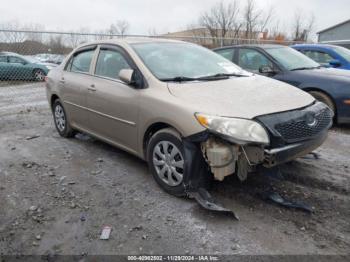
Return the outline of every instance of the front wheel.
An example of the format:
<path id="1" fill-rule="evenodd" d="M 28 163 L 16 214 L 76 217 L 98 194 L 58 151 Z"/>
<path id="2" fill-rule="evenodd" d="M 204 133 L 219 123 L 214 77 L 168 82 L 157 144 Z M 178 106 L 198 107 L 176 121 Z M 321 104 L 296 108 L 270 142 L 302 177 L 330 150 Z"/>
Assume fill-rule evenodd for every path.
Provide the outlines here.
<path id="1" fill-rule="evenodd" d="M 329 96 L 322 92 L 316 91 L 310 91 L 309 94 L 311 95 L 317 100 L 324 103 L 335 113 L 336 108 L 332 100 Z"/>
<path id="2" fill-rule="evenodd" d="M 55 125 L 58 132 L 61 136 L 66 138 L 73 137 L 75 133 L 74 134 L 74 130 L 71 127 L 68 121 L 66 113 L 60 100 L 58 99 L 57 98 L 53 104 L 52 109 Z"/>
<path id="3" fill-rule="evenodd" d="M 156 132 L 151 138 L 148 144 L 147 151 L 147 158 L 150 170 L 155 180 L 161 187 L 165 191 L 170 194 L 177 196 L 186 196 L 185 189 L 183 182 L 185 171 L 184 154 L 183 145 L 179 134 L 174 129 L 168 128 Z"/>

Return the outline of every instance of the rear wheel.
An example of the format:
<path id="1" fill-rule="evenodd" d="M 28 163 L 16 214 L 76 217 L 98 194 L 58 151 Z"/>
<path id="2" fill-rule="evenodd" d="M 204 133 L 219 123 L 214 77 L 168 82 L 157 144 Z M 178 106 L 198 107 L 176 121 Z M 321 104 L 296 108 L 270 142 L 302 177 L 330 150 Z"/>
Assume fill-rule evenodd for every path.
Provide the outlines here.
<path id="1" fill-rule="evenodd" d="M 56 99 L 53 104 L 52 109 L 55 125 L 58 132 L 61 136 L 66 138 L 73 137 L 75 133 L 73 129 L 71 127 L 68 121 L 66 113 L 60 100 Z"/>
<path id="2" fill-rule="evenodd" d="M 335 106 L 332 100 L 329 96 L 322 92 L 316 91 L 310 91 L 309 94 L 311 95 L 317 100 L 324 103 L 325 103 L 335 114 L 336 110 Z"/>
<path id="3" fill-rule="evenodd" d="M 34 72 L 33 71 L 35 81 L 44 81 L 46 75 L 44 71 L 40 69 L 35 69 Z"/>
<path id="4" fill-rule="evenodd" d="M 168 193 L 177 196 L 185 196 L 185 189 L 183 183 L 185 173 L 184 154 L 183 145 L 179 134 L 174 129 L 168 128 L 156 132 L 151 138 L 148 144 L 147 151 L 147 158 L 150 170 L 157 183 Z"/>

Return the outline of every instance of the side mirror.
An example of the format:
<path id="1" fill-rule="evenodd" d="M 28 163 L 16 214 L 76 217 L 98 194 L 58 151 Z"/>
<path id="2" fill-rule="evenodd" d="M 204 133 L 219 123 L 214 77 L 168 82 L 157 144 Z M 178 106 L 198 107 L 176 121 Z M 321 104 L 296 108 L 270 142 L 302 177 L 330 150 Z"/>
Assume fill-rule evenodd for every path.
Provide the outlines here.
<path id="1" fill-rule="evenodd" d="M 264 74 L 274 74 L 275 72 L 275 70 L 269 66 L 268 65 L 264 65 L 259 68 L 259 73 Z"/>
<path id="2" fill-rule="evenodd" d="M 335 60 L 330 61 L 329 64 L 330 65 L 333 67 L 340 67 L 341 66 L 341 62 L 340 61 L 335 59 Z"/>
<path id="3" fill-rule="evenodd" d="M 120 69 L 119 75 L 119 79 L 123 81 L 124 82 L 129 85 L 129 84 L 133 84 L 134 83 L 133 78 L 133 76 L 134 70 L 130 69 L 122 69 L 121 71 Z"/>

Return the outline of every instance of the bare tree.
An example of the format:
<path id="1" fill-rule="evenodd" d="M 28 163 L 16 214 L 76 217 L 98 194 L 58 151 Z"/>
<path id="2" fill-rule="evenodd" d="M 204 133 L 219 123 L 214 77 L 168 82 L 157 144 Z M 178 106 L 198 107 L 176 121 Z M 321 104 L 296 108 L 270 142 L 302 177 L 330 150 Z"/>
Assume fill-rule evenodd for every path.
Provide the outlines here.
<path id="1" fill-rule="evenodd" d="M 122 37 L 126 35 L 129 29 L 130 25 L 128 21 L 124 20 L 117 20 L 115 24 L 111 24 L 109 31 L 110 34 L 113 35 L 118 35 L 122 36 Z"/>
<path id="2" fill-rule="evenodd" d="M 12 32 L 3 32 L 4 36 L 5 42 L 16 43 L 22 42 L 26 40 L 26 34 L 23 32 L 17 32 L 23 30 L 23 28 L 21 24 L 18 21 L 14 20 L 15 21 L 10 21 L 3 23 L 0 25 L 0 29 L 5 30 L 12 30 Z"/>
<path id="3" fill-rule="evenodd" d="M 31 23 L 26 25 L 22 28 L 24 29 L 31 32 L 26 33 L 26 39 L 31 41 L 42 42 L 43 42 L 43 33 L 41 32 L 45 31 L 45 26 L 41 24 L 33 24 Z"/>
<path id="4" fill-rule="evenodd" d="M 50 36 L 50 39 L 48 44 L 50 47 L 52 52 L 55 53 L 60 54 L 64 54 L 65 52 L 66 47 L 65 46 L 63 43 L 63 35 L 52 35 L 54 36 Z"/>
<path id="5" fill-rule="evenodd" d="M 243 20 L 245 35 L 246 38 L 256 38 L 257 34 L 257 33 L 264 32 L 273 19 L 274 15 L 274 9 L 272 6 L 265 11 L 257 7 L 255 0 L 248 0 L 246 5 L 244 8 L 243 16 Z"/>
<path id="6" fill-rule="evenodd" d="M 156 28 L 154 27 L 150 28 L 148 30 L 148 35 L 151 36 L 155 36 L 159 35 L 159 34 Z"/>
<path id="7" fill-rule="evenodd" d="M 307 41 L 313 29 L 315 22 L 315 17 L 313 14 L 309 15 L 309 20 L 305 21 L 305 15 L 301 10 L 297 10 L 294 15 L 292 29 L 292 37 L 294 41 Z"/>
<path id="8" fill-rule="evenodd" d="M 223 38 L 228 37 L 226 36 L 234 37 L 237 35 L 241 26 L 238 19 L 239 9 L 238 1 L 236 0 L 226 4 L 222 1 L 215 4 L 209 11 L 202 13 L 199 20 L 199 24 L 208 30 L 211 37 L 215 38 L 214 40 L 218 38 L 221 39 L 221 45 L 223 44 L 222 42 Z"/>

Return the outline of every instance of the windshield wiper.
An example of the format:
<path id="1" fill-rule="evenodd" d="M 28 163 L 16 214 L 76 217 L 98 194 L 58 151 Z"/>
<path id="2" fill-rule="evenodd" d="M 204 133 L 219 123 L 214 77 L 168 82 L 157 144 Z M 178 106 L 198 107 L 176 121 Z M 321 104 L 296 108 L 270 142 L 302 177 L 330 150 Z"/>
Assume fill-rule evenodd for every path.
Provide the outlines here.
<path id="1" fill-rule="evenodd" d="M 314 69 L 318 69 L 322 67 L 320 66 L 316 66 L 318 67 L 302 67 L 291 69 L 291 71 L 306 70 Z"/>
<path id="2" fill-rule="evenodd" d="M 205 81 L 218 80 L 227 79 L 231 76 L 240 77 L 246 76 L 245 75 L 230 73 L 217 73 L 219 74 L 204 76 L 192 78 L 192 77 L 179 76 L 171 78 L 164 78 L 159 80 L 167 82 L 172 81 L 176 82 L 193 81 Z"/>
<path id="3" fill-rule="evenodd" d="M 230 76 L 239 77 L 243 77 L 248 76 L 248 75 L 233 73 L 218 73 L 218 74 L 206 76 L 200 77 L 200 79 L 215 78 L 229 78 Z"/>
<path id="4" fill-rule="evenodd" d="M 159 80 L 163 81 L 168 82 L 172 81 L 177 82 L 191 81 L 195 81 L 199 79 L 198 78 L 194 78 L 182 76 L 175 76 L 177 77 L 169 78 L 163 78 Z"/>

